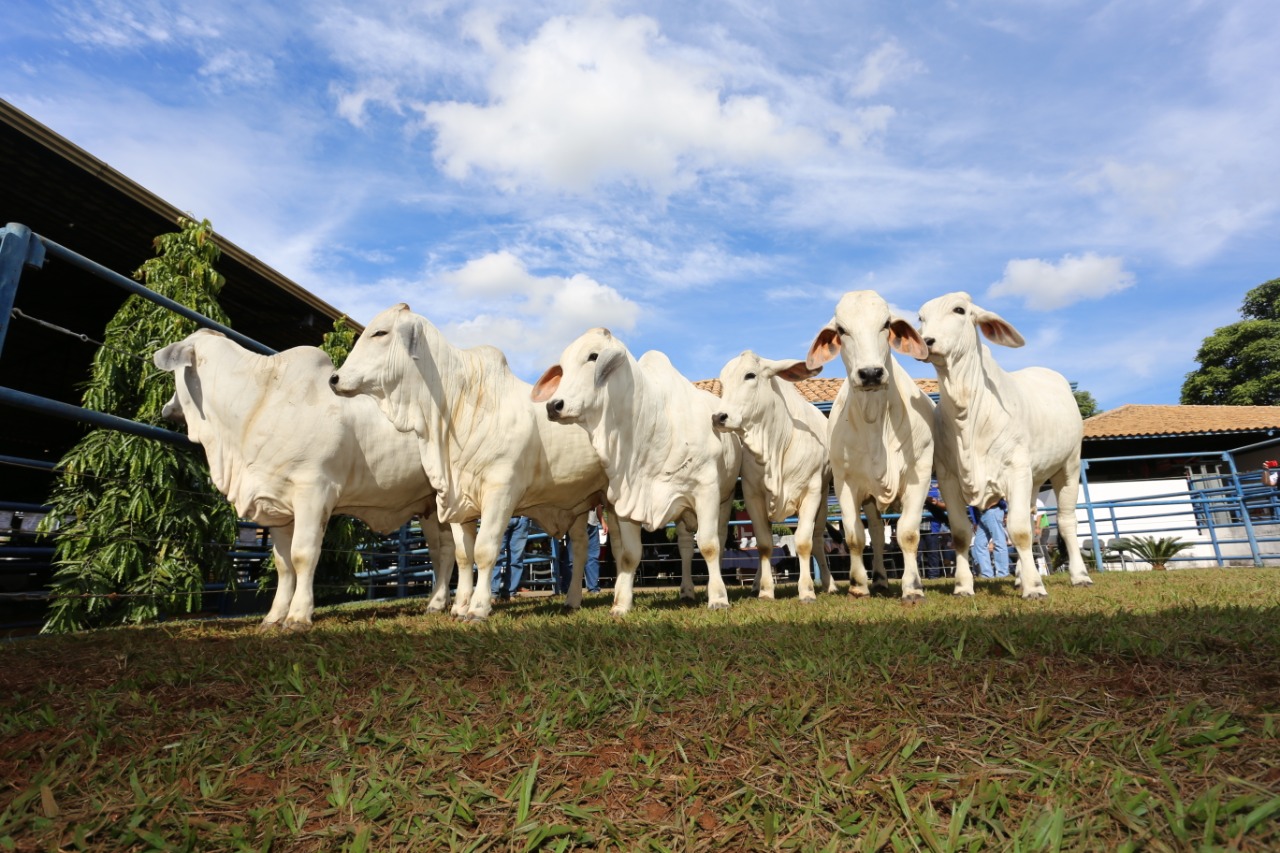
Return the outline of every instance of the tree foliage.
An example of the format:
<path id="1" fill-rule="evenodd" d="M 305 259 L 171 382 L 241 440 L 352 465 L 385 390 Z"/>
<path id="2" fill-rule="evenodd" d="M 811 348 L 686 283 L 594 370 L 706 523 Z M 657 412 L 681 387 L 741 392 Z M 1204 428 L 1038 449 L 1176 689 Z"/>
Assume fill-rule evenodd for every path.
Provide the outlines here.
<path id="1" fill-rule="evenodd" d="M 1099 408 L 1096 400 L 1089 391 L 1079 390 L 1075 390 L 1074 394 L 1082 419 L 1086 419 L 1099 413 Z"/>
<path id="2" fill-rule="evenodd" d="M 1181 394 L 1182 404 L 1227 405 L 1280 405 L 1280 277 L 1260 285 L 1246 293 L 1241 310 L 1243 320 L 1217 329 L 1203 341 L 1195 358 L 1202 366 L 1186 375 Z"/>
<path id="3" fill-rule="evenodd" d="M 109 623 L 142 621 L 198 609 L 204 581 L 228 576 L 227 546 L 236 535 L 234 510 L 211 485 L 203 453 L 107 429 L 93 429 L 61 459 L 60 478 L 52 492 L 46 528 L 56 530 L 53 599 L 45 631 L 72 631 Z M 174 391 L 168 375 L 152 366 L 151 353 L 196 331 L 196 324 L 140 297 L 130 296 L 105 329 L 104 346 L 97 351 L 82 400 L 87 408 L 158 426 L 167 426 L 159 413 Z M 216 299 L 224 280 L 214 267 L 220 255 L 207 220 L 197 223 L 183 219 L 179 231 L 155 238 L 156 257 L 145 262 L 133 275 L 151 289 L 219 322 L 229 322 Z"/>

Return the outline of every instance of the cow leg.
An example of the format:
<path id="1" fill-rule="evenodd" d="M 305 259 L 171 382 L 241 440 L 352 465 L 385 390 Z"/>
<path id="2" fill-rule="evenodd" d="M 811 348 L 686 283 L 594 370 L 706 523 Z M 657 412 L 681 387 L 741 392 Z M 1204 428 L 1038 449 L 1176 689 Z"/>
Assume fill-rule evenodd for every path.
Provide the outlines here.
<path id="1" fill-rule="evenodd" d="M 817 488 L 810 488 L 798 509 L 795 539 L 799 568 L 798 585 L 800 603 L 811 603 L 816 601 L 812 562 L 814 533 L 819 524 L 819 515 L 824 520 L 820 523 L 825 524 L 825 488 L 819 496 Z M 825 582 L 830 577 L 824 559 L 820 564 L 822 575 Z M 820 548 L 818 552 L 825 557 L 825 549 Z M 827 592 L 833 591 L 828 587 Z"/>
<path id="2" fill-rule="evenodd" d="M 563 608 L 567 611 L 575 611 L 580 609 L 583 592 L 584 571 L 588 554 L 587 527 L 587 514 L 585 513 L 574 520 L 569 532 L 572 563 L 572 574 Z"/>
<path id="3" fill-rule="evenodd" d="M 730 607 L 725 584 L 722 576 L 720 563 L 722 526 L 721 521 L 721 503 L 718 495 L 705 495 L 701 501 L 695 497 L 695 505 L 698 509 L 696 540 L 699 550 L 707 564 L 708 572 L 708 608 L 712 610 L 726 609 Z"/>
<path id="4" fill-rule="evenodd" d="M 455 561 L 456 548 L 453 530 L 443 530 L 436 516 L 433 515 L 420 520 L 422 530 L 427 542 L 434 575 L 432 594 L 426 608 L 429 613 L 443 613 L 448 605 L 449 589 Z"/>
<path id="5" fill-rule="evenodd" d="M 1079 490 L 1079 458 L 1072 458 L 1065 467 L 1051 476 L 1051 483 L 1057 500 L 1058 510 L 1057 524 L 1059 535 L 1064 542 L 1068 555 L 1068 569 L 1072 584 L 1076 586 L 1090 586 L 1093 582 L 1089 576 L 1081 555 L 1077 533 L 1076 503 Z M 1021 551 L 1019 562 L 1021 566 Z"/>
<path id="6" fill-rule="evenodd" d="M 852 486 L 844 481 L 838 484 L 840 506 L 842 511 L 845 530 L 846 544 L 850 559 L 850 576 L 848 594 L 857 597 L 865 597 L 870 595 L 869 581 L 865 568 L 862 556 L 865 543 L 865 532 L 862 524 L 860 507 L 862 498 Z"/>
<path id="7" fill-rule="evenodd" d="M 610 614 L 616 617 L 624 616 L 632 608 L 634 579 L 640 560 L 642 547 L 640 526 L 632 521 L 618 519 L 610 512 L 610 517 L 613 521 L 611 528 L 611 541 L 614 552 L 617 575 L 615 584 L 614 601 Z"/>
<path id="8" fill-rule="evenodd" d="M 970 564 L 970 548 L 973 538 L 973 529 L 968 518 L 967 508 L 959 482 L 953 477 L 940 478 L 939 487 L 943 498 L 956 556 L 955 581 L 954 594 L 969 596 L 974 595 L 974 581 Z"/>
<path id="9" fill-rule="evenodd" d="M 681 561 L 681 575 L 680 598 L 684 601 L 692 602 L 697 598 L 692 578 L 692 560 L 694 548 L 694 538 L 683 520 L 677 520 L 676 524 L 678 549 Z"/>
<path id="10" fill-rule="evenodd" d="M 811 551 L 816 557 L 821 575 L 821 582 L 824 593 L 836 593 L 837 585 L 831 570 L 825 546 L 825 535 L 829 511 L 828 500 L 828 495 L 831 489 L 831 483 L 829 479 L 824 479 L 818 501 L 816 512 L 814 529 L 810 539 Z M 815 542 L 817 550 L 812 550 Z"/>
<path id="11" fill-rule="evenodd" d="M 493 571 L 501 550 L 506 529 L 514 511 L 513 500 L 496 499 L 489 502 L 481 510 L 482 514 L 478 530 L 475 537 L 475 559 L 477 574 L 476 583 L 465 618 L 469 621 L 485 621 L 491 613 Z"/>
<path id="12" fill-rule="evenodd" d="M 476 527 L 474 521 L 452 526 L 454 531 L 456 545 L 461 552 L 458 556 L 458 580 L 455 601 L 451 612 L 457 619 L 465 618 L 473 595 L 474 561 L 476 533 Z"/>
<path id="13" fill-rule="evenodd" d="M 919 532 L 923 513 L 923 504 L 928 491 L 927 472 L 923 482 L 909 482 L 904 489 L 901 504 L 902 510 L 897 525 L 898 540 L 903 556 L 904 567 L 902 579 L 902 599 L 904 603 L 914 603 L 923 601 L 925 594 L 919 570 L 918 553 L 920 538 Z"/>
<path id="14" fill-rule="evenodd" d="M 272 605 L 259 627 L 259 632 L 266 632 L 283 627 L 283 621 L 287 615 L 296 585 L 296 578 L 291 559 L 293 524 L 271 528 L 274 560 L 277 573 L 277 587 Z"/>
<path id="15" fill-rule="evenodd" d="M 1031 547 L 1033 533 L 1031 517 L 1032 498 L 1030 472 L 1012 478 L 1007 499 L 1008 508 L 1006 516 L 1009 534 L 1018 552 L 1018 575 L 1022 597 L 1026 599 L 1039 599 L 1047 597 L 1047 591 L 1043 579 L 1036 567 Z"/>
<path id="16" fill-rule="evenodd" d="M 308 507 L 301 499 L 295 507 L 295 518 L 291 549 L 292 564 L 296 578 L 296 586 L 284 624 L 285 631 L 305 631 L 311 629 L 314 606 L 313 588 L 315 571 L 320 555 L 325 530 L 329 517 L 328 508 L 322 506 Z"/>
<path id="17" fill-rule="evenodd" d="M 756 538 L 759 559 L 757 569 L 755 587 L 759 598 L 771 600 L 775 598 L 775 584 L 772 568 L 772 531 L 765 496 L 754 490 L 750 490 L 744 495 L 747 512 Z M 722 518 L 727 519 L 730 512 L 722 512 Z"/>
<path id="18" fill-rule="evenodd" d="M 884 567 L 884 536 L 885 524 L 878 507 L 872 499 L 865 504 L 868 523 L 868 529 L 872 551 L 872 573 L 873 581 L 871 587 L 873 591 L 885 593 L 889 590 L 887 571 Z"/>

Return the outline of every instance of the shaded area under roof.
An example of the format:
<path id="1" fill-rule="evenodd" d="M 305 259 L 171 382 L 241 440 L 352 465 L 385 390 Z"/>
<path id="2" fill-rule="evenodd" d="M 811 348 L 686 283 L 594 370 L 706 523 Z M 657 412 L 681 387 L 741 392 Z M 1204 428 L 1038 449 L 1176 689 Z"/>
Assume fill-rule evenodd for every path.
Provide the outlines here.
<path id="1" fill-rule="evenodd" d="M 153 238 L 176 230 L 179 217 L 200 218 L 198 210 L 189 216 L 4 101 L 0 102 L 0 223 L 22 223 L 36 233 L 127 277 L 154 254 Z M 235 329 L 276 349 L 319 344 L 340 312 L 220 236 L 216 239 L 223 253 L 217 268 L 227 280 L 220 299 Z M 0 354 L 0 386 L 79 405 L 82 383 L 87 379 L 95 346 L 44 328 L 23 318 L 14 318 Z M 15 306 L 24 313 L 101 341 L 106 324 L 127 297 L 127 293 L 63 262 L 50 258 L 41 270 L 27 270 L 18 289 Z M 85 431 L 80 424 L 6 407 L 0 414 L 0 454 L 56 462 Z M 42 502 L 47 493 L 47 475 L 5 467 L 1 499 Z"/>

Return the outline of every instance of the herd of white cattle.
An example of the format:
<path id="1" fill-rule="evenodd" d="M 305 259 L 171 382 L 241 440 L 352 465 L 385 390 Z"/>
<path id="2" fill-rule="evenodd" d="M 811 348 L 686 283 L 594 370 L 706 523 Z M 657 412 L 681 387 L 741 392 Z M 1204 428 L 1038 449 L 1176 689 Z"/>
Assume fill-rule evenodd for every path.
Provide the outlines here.
<path id="1" fill-rule="evenodd" d="M 336 512 L 356 516 L 378 531 L 391 531 L 420 514 L 437 576 L 428 610 L 445 610 L 456 553 L 460 570 L 452 614 L 472 621 L 491 614 L 491 577 L 509 517 L 527 515 L 553 536 L 570 536 L 574 571 L 565 607 L 580 607 L 588 509 L 606 498 L 617 574 L 612 613 L 628 613 L 641 552 L 640 532 L 676 522 L 682 565 L 681 597 L 694 599 L 691 570 L 694 543 L 707 563 L 709 608 L 730 606 L 719 562 L 738 478 L 754 530 L 797 517 L 796 545 L 801 567 L 816 557 L 826 593 L 836 589 L 820 543 L 832 484 L 842 508 L 851 563 L 849 593 L 859 597 L 889 585 L 883 570 L 883 511 L 900 511 L 897 534 L 904 558 L 903 601 L 924 599 L 916 555 L 924 501 L 934 475 L 953 522 L 956 595 L 973 595 L 967 506 L 988 507 L 1005 497 L 1024 599 L 1047 595 L 1032 556 L 1031 510 L 1039 484 L 1052 482 L 1073 584 L 1090 585 L 1074 531 L 1083 424 L 1070 386 L 1060 374 L 1040 367 L 1006 373 L 980 338 L 1015 348 L 1025 342 L 1012 325 L 959 292 L 937 297 L 920 308 L 918 330 L 871 290 L 846 293 L 802 360 L 769 360 L 746 350 L 721 372 L 722 397 L 698 389 L 658 351 L 636 358 L 606 328 L 591 329 L 571 343 L 533 387 L 516 377 L 495 347 L 454 348 L 429 321 L 400 303 L 371 320 L 339 372 L 317 347 L 300 347 L 267 357 L 205 329 L 154 353 L 155 365 L 175 375 L 176 394 L 165 409 L 206 452 L 213 482 L 244 518 L 271 529 L 279 584 L 262 629 L 306 630 L 312 622 L 314 572 L 328 518 Z M 848 376 L 827 419 L 791 385 L 839 356 Z M 941 402 L 936 406 L 896 363 L 892 351 L 935 365 Z M 759 537 L 759 595 L 774 597 L 770 537 Z M 872 534 L 874 579 L 869 579 L 860 558 L 866 539 L 857 507 L 865 511 Z M 799 601 L 816 600 L 812 573 L 800 571 Z"/>

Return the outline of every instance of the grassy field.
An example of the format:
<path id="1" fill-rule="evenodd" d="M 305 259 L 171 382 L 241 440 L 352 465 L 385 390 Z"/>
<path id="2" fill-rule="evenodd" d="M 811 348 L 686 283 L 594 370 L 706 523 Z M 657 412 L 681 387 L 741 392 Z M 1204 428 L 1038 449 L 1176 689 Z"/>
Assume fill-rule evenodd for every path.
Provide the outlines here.
<path id="1" fill-rule="evenodd" d="M 886 597 L 857 602 L 840 593 L 806 608 L 784 587 L 780 601 L 760 602 L 735 589 L 728 613 L 681 606 L 674 591 L 639 595 L 635 611 L 623 622 L 610 618 L 608 596 L 590 597 L 581 614 L 562 616 L 554 599 L 519 599 L 498 608 L 487 626 L 422 613 L 422 601 L 322 609 L 310 634 L 258 636 L 250 620 L 186 623 L 21 641 L 0 649 L 0 850 L 90 849 L 289 850 L 689 850 L 1280 849 L 1280 570 L 1233 569 L 1096 575 L 1093 589 L 1073 589 L 1055 575 L 1047 602 L 1022 602 L 1006 582 L 979 582 L 977 597 L 958 601 L 934 584 L 926 605 L 909 609 Z"/>

